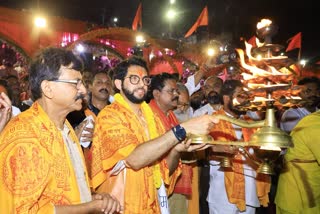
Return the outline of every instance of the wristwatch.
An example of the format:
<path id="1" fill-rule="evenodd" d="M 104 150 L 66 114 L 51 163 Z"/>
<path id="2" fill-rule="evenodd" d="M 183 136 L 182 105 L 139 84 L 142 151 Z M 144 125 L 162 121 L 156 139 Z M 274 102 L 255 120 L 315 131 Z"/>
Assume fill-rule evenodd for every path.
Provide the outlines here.
<path id="1" fill-rule="evenodd" d="M 186 135 L 187 135 L 185 130 L 182 126 L 178 125 L 176 126 L 171 129 L 173 132 L 175 136 L 179 141 L 183 141 L 186 137 Z"/>

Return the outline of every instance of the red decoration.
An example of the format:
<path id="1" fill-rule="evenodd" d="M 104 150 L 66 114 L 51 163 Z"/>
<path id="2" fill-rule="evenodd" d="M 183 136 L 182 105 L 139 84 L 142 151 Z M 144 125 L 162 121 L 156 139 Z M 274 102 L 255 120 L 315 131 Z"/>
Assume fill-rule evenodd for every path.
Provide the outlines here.
<path id="1" fill-rule="evenodd" d="M 140 28 L 142 28 L 142 4 L 140 3 L 136 12 L 136 14 L 133 21 L 132 25 L 132 29 L 135 30 L 137 30 L 139 24 Z"/>
<path id="2" fill-rule="evenodd" d="M 170 63 L 162 57 L 160 58 L 154 58 L 150 65 L 150 75 L 155 75 L 160 74 L 165 72 L 170 74 L 177 73 L 178 70 L 179 75 L 182 76 L 183 71 L 183 67 L 182 60 L 176 59 L 174 59 L 172 60 L 174 65 L 175 65 L 176 69 L 174 69 Z"/>
<path id="3" fill-rule="evenodd" d="M 202 11 L 196 22 L 194 24 L 189 30 L 186 34 L 185 37 L 185 38 L 190 36 L 195 30 L 196 32 L 196 29 L 200 26 L 207 26 L 208 24 L 208 12 L 207 5 Z"/>
<path id="4" fill-rule="evenodd" d="M 291 41 L 290 42 L 286 50 L 286 52 L 290 51 L 297 48 L 301 48 L 301 43 L 302 33 L 300 32 L 294 36 L 287 41 Z"/>

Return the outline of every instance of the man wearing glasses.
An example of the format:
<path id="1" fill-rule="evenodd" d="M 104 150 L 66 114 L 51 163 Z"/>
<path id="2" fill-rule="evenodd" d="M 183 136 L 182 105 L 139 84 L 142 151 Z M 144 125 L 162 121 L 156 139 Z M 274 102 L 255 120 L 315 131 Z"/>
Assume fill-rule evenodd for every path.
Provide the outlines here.
<path id="1" fill-rule="evenodd" d="M 152 77 L 149 94 L 151 98 L 150 106 L 156 116 L 160 118 L 161 122 L 165 129 L 167 131 L 179 124 L 178 120 L 173 111 L 175 109 L 176 109 L 179 103 L 180 91 L 178 87 L 176 77 L 168 73 L 162 73 Z M 190 197 L 192 192 L 192 167 L 183 163 L 181 166 L 182 172 L 175 185 L 173 192 L 169 199 L 170 211 L 171 214 L 179 213 L 188 213 L 187 202 L 187 197 Z"/>
<path id="2" fill-rule="evenodd" d="M 81 109 L 83 99 L 86 93 L 86 89 L 83 84 L 81 75 L 79 71 L 80 63 L 71 51 L 57 48 L 49 48 L 43 50 L 35 59 L 31 65 L 29 77 L 32 95 L 35 101 L 31 107 L 11 120 L 0 135 L 0 163 L 1 167 L 0 174 L 0 205 L 2 213 L 95 213 L 99 212 L 112 213 L 120 211 L 120 203 L 107 194 L 101 194 L 91 195 L 86 168 L 78 139 L 74 131 L 66 119 L 66 115 L 72 111 Z"/>
<path id="3" fill-rule="evenodd" d="M 172 192 L 176 180 L 180 173 L 179 161 L 180 157 L 180 151 L 191 151 L 204 145 L 190 145 L 190 140 L 185 141 L 187 134 L 206 134 L 216 121 L 213 117 L 207 115 L 202 117 L 196 118 L 172 127 L 168 132 L 164 128 L 159 117 L 154 114 L 149 106 L 145 101 L 148 88 L 151 82 L 145 61 L 140 58 L 134 57 L 123 61 L 117 65 L 113 72 L 113 79 L 116 93 L 114 97 L 115 101 L 110 105 L 106 106 L 99 114 L 96 121 L 92 149 L 92 185 L 98 192 L 107 190 L 111 190 L 112 194 L 117 197 L 124 206 L 124 213 L 138 213 L 151 214 L 164 213 L 168 212 L 167 194 Z M 117 176 L 122 178 L 117 181 Z"/>

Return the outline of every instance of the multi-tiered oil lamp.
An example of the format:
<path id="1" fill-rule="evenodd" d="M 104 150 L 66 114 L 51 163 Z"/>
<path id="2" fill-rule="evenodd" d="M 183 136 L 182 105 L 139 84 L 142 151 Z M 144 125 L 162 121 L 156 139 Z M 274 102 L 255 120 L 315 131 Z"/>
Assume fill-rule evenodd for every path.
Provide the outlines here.
<path id="1" fill-rule="evenodd" d="M 257 172 L 265 174 L 272 174 L 273 170 L 272 166 L 274 161 L 280 156 L 282 150 L 292 146 L 291 137 L 286 133 L 278 128 L 275 116 L 275 107 L 283 104 L 283 95 L 286 100 L 294 100 L 294 96 L 290 95 L 291 90 L 289 90 L 291 86 L 290 82 L 293 78 L 294 73 L 290 69 L 290 60 L 285 56 L 279 54 L 284 47 L 280 45 L 272 44 L 271 37 L 276 34 L 278 28 L 269 20 L 263 19 L 257 26 L 257 35 L 263 42 L 259 42 L 259 46 L 252 50 L 252 47 L 246 43 L 246 53 L 249 59 L 246 63 L 243 50 L 238 49 L 237 51 L 240 57 L 240 64 L 247 71 L 242 74 L 243 78 L 243 82 L 246 86 L 247 91 L 250 95 L 252 99 L 245 105 L 239 105 L 238 108 L 246 110 L 255 109 L 266 111 L 265 120 L 252 122 L 235 119 L 224 115 L 215 115 L 218 119 L 228 121 L 243 128 L 259 128 L 251 137 L 248 142 L 220 141 L 213 141 L 210 136 L 190 136 L 193 143 L 208 143 L 216 145 L 234 145 L 238 146 L 240 151 L 259 165 Z M 230 167 L 229 157 L 224 157 L 221 163 L 225 167 Z M 243 147 L 250 147 L 254 149 L 255 159 Z M 280 97 L 278 91 L 282 92 Z"/>

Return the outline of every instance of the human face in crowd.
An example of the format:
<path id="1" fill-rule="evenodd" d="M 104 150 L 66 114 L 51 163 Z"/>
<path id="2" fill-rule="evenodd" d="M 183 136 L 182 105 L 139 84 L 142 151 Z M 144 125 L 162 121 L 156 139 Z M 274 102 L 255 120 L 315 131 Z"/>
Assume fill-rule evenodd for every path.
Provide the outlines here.
<path id="1" fill-rule="evenodd" d="M 53 89 L 52 88 L 53 93 L 52 102 L 58 107 L 67 111 L 67 112 L 71 112 L 77 110 L 81 110 L 83 100 L 87 92 L 82 80 L 82 76 L 80 72 L 76 70 L 63 66 L 61 66 L 60 71 L 60 75 L 57 81 L 49 81 L 52 85 Z"/>
<path id="2" fill-rule="evenodd" d="M 140 66 L 135 65 L 131 65 L 128 69 L 127 75 L 125 77 L 122 81 L 121 89 L 126 98 L 133 103 L 138 104 L 142 103 L 146 98 L 147 94 L 148 86 L 151 82 L 146 70 L 146 69 Z"/>
<path id="3" fill-rule="evenodd" d="M 111 93 L 112 87 L 112 83 L 110 77 L 105 73 L 100 73 L 96 74 L 90 86 L 90 90 L 92 93 L 92 97 L 98 100 L 107 102 L 109 97 Z"/>
<path id="4" fill-rule="evenodd" d="M 319 90 L 316 83 L 307 83 L 305 84 L 300 86 L 301 88 L 300 97 L 304 100 L 315 99 L 320 96 L 319 91 Z"/>
<path id="5" fill-rule="evenodd" d="M 235 106 L 237 105 L 241 105 L 242 104 L 248 100 L 248 94 L 244 91 L 242 87 L 236 87 L 232 96 L 229 102 L 228 106 L 230 110 L 239 115 L 244 114 L 244 112 L 243 111 L 239 111 Z"/>
<path id="6" fill-rule="evenodd" d="M 222 92 L 221 91 L 221 90 L 223 83 L 221 79 L 214 77 L 209 77 L 205 82 L 202 88 L 202 89 L 204 92 L 205 97 L 207 97 L 208 96 L 210 92 L 214 91 L 218 93 Z"/>
<path id="7" fill-rule="evenodd" d="M 177 82 L 176 81 L 172 79 L 169 79 L 164 82 L 165 85 L 161 90 L 157 99 L 161 109 L 166 111 L 175 109 L 177 107 L 179 98 L 179 94 L 180 94 L 179 90 L 177 86 Z"/>
<path id="8" fill-rule="evenodd" d="M 20 84 L 17 78 L 11 77 L 6 79 L 8 80 L 7 81 L 8 85 L 12 91 L 13 94 L 15 95 L 19 95 L 20 93 Z"/>
<path id="9" fill-rule="evenodd" d="M 185 113 L 190 106 L 190 97 L 188 93 L 188 91 L 180 91 L 180 93 L 177 107 L 177 111 L 180 113 Z"/>

